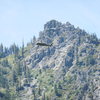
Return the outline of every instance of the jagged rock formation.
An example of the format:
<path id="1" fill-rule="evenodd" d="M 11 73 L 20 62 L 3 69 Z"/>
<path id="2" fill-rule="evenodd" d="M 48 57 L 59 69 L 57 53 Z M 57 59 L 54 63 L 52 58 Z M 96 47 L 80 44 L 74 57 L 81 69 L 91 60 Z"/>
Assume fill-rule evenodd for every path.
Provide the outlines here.
<path id="1" fill-rule="evenodd" d="M 20 83 L 23 88 L 25 88 L 20 91 L 19 90 L 20 99 L 25 100 L 29 99 L 30 100 L 81 100 L 99 100 L 100 98 L 100 41 L 95 35 L 91 35 L 87 33 L 83 30 L 79 28 L 76 28 L 68 22 L 64 24 L 55 20 L 51 20 L 44 25 L 44 30 L 40 32 L 39 37 L 32 45 L 30 49 L 31 50 L 25 51 L 26 56 L 22 59 L 21 58 L 21 63 L 24 63 L 24 71 L 21 73 L 24 73 L 25 69 L 29 69 L 27 70 L 30 71 L 31 76 L 30 74 L 31 79 L 29 83 L 25 85 L 25 83 L 28 79 L 24 77 L 26 76 L 21 76 L 22 79 Z M 36 43 L 41 41 L 46 43 L 49 44 L 53 43 L 53 46 L 49 47 L 45 47 L 37 46 Z"/>
<path id="2" fill-rule="evenodd" d="M 79 92 L 74 98 L 70 100 L 92 100 L 99 100 L 100 98 L 99 91 L 100 93 L 100 73 L 99 75 L 100 69 L 100 65 L 99 60 L 100 62 L 100 57 L 97 55 L 100 55 L 100 50 L 98 49 L 97 49 L 99 44 L 100 47 L 100 42 L 96 37 L 95 35 L 90 35 L 85 32 L 86 31 L 79 29 L 81 28 L 76 28 L 68 22 L 65 24 L 63 24 L 55 20 L 51 20 L 44 25 L 44 30 L 41 32 L 37 41 L 42 41 L 46 43 L 53 43 L 53 46 L 48 48 L 46 47 L 39 47 L 33 46 L 33 48 L 31 50 L 31 54 L 29 58 L 26 58 L 26 62 L 28 62 L 28 66 L 32 68 L 50 68 L 54 70 L 55 74 L 54 74 L 56 83 L 57 82 L 61 80 L 65 71 L 65 75 L 69 72 L 74 81 L 72 82 L 76 82 L 73 84 L 77 87 L 73 87 L 75 90 L 75 88 L 80 90 L 80 94 Z M 91 90 L 91 85 L 93 85 L 94 90 Z M 67 100 L 69 100 L 69 98 L 67 95 Z M 74 77 L 75 76 L 78 78 L 74 79 Z M 96 91 L 95 89 L 96 87 Z"/>

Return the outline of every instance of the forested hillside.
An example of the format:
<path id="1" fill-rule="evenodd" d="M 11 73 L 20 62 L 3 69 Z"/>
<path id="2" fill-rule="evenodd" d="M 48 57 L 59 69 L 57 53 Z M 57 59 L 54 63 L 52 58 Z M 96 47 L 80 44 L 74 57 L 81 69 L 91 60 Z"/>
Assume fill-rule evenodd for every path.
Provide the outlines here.
<path id="1" fill-rule="evenodd" d="M 15 44 L 12 45 L 8 48 L 4 46 L 1 43 L 0 47 L 0 100 L 100 100 L 100 41 L 95 34 L 90 34 L 83 30 L 78 27 L 76 28 L 68 22 L 64 23 L 59 22 L 55 20 L 51 20 L 44 25 L 44 30 L 39 33 L 39 37 L 37 38 L 34 36 L 31 41 L 25 47 L 23 42 L 21 47 L 20 47 Z M 53 44 L 53 45 L 49 47 L 44 47 L 35 45 L 39 42 L 42 42 L 48 44 L 54 43 Z"/>

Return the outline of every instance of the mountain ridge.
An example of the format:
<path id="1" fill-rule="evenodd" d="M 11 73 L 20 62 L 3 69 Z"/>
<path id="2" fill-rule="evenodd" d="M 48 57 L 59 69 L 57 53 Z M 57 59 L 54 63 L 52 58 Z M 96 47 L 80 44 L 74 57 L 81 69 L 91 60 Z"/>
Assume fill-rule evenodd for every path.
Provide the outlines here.
<path id="1" fill-rule="evenodd" d="M 39 33 L 39 38 L 37 39 L 34 37 L 32 41 L 26 46 L 28 47 L 24 47 L 24 43 L 21 49 L 19 49 L 15 46 L 14 45 L 14 50 L 12 49 L 11 48 L 12 52 L 10 55 L 0 59 L 0 66 L 1 72 L 0 70 L 1 79 L 4 80 L 8 80 L 3 82 L 0 81 L 0 90 L 1 88 L 0 95 L 0 99 L 2 100 L 6 100 L 7 97 L 10 100 L 14 99 L 15 100 L 19 99 L 24 100 L 28 100 L 26 99 L 33 100 L 85 100 L 99 100 L 100 98 L 100 73 L 99 75 L 100 69 L 100 40 L 96 37 L 95 33 L 91 35 L 79 28 L 76 28 L 68 22 L 64 24 L 55 20 L 51 20 L 44 25 L 44 30 Z M 54 44 L 50 47 L 46 47 L 38 46 L 35 44 L 38 42 L 43 42 L 48 44 L 52 43 Z M 6 87 L 4 84 L 5 82 L 7 85 Z"/>

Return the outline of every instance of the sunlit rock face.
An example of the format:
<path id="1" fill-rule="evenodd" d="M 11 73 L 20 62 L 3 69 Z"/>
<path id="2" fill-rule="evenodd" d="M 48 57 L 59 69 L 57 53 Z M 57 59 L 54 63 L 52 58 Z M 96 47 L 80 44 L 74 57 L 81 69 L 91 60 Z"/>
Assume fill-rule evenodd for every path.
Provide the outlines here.
<path id="1" fill-rule="evenodd" d="M 97 51 L 95 48 L 95 44 L 99 44 L 99 42 L 95 36 L 94 35 L 94 40 L 90 40 L 93 39 L 93 36 L 91 36 L 88 34 L 83 30 L 78 27 L 79 28 L 76 28 L 68 22 L 64 23 L 64 24 L 55 20 L 52 20 L 48 22 L 44 25 L 44 30 L 40 32 L 39 38 L 38 38 L 37 42 L 43 42 L 49 44 L 53 43 L 54 44 L 50 47 L 36 47 L 36 46 L 31 49 L 33 50 L 30 57 L 31 60 L 29 60 L 32 67 L 43 67 L 48 66 L 50 68 L 56 67 L 60 68 L 62 65 L 70 68 L 71 67 L 75 65 L 75 64 L 79 64 L 80 66 L 84 66 L 89 64 L 94 65 L 98 62 L 93 59 L 87 64 L 87 63 L 86 59 L 88 59 L 89 58 L 85 58 L 90 55 L 93 55 L 98 52 Z M 85 59 L 84 61 L 82 60 Z"/>
<path id="2" fill-rule="evenodd" d="M 76 28 L 68 22 L 64 23 L 59 22 L 55 20 L 51 20 L 44 25 L 44 30 L 40 32 L 39 37 L 37 40 L 37 42 L 43 42 L 49 44 L 53 43 L 54 44 L 50 47 L 44 47 L 38 46 L 40 47 L 34 46 L 32 47 L 31 51 L 32 51 L 28 59 L 25 60 L 30 63 L 28 65 L 28 67 L 35 69 L 33 68 L 53 69 L 55 73 L 54 75 L 55 81 L 57 81 L 64 80 L 64 76 L 65 78 L 67 74 L 70 74 L 70 78 L 71 76 L 74 83 L 75 81 L 74 85 L 71 83 L 74 90 L 74 86 L 75 86 L 77 91 L 80 91 L 79 93 L 77 92 L 77 95 L 73 97 L 74 99 L 75 100 L 84 100 L 85 97 L 85 100 L 99 100 L 100 98 L 100 80 L 99 76 L 100 76 L 99 72 L 100 64 L 100 56 L 99 58 L 100 52 L 99 48 L 100 40 L 94 35 L 90 35 L 83 30 L 78 27 Z M 66 99 L 69 100 L 70 97 L 67 95 L 71 93 L 67 91 L 66 94 L 67 94 Z M 95 92 L 93 92 L 92 87 L 93 85 L 94 87 Z M 64 81 L 66 82 L 62 84 L 66 84 L 67 81 Z M 56 98 L 55 96 L 51 98 Z"/>

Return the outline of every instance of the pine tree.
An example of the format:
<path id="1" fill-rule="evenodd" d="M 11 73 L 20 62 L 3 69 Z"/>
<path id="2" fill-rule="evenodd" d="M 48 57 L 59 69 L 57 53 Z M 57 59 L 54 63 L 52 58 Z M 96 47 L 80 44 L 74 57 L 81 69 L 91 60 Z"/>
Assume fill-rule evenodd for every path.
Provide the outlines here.
<path id="1" fill-rule="evenodd" d="M 13 76 L 12 74 L 13 78 L 13 86 L 14 84 L 14 83 L 18 82 L 18 75 L 16 71 L 13 71 Z"/>
<path id="2" fill-rule="evenodd" d="M 0 47 L 0 52 L 3 52 L 3 44 L 1 44 Z"/>
<path id="3" fill-rule="evenodd" d="M 33 38 L 31 42 L 32 45 L 34 45 L 36 41 L 36 37 L 34 35 Z"/>
<path id="4" fill-rule="evenodd" d="M 34 89 L 32 89 L 32 91 L 34 98 L 33 100 L 38 100 L 36 98 L 36 94 Z"/>
<path id="5" fill-rule="evenodd" d="M 24 77 L 28 77 L 26 76 L 27 72 L 27 68 L 26 63 L 27 62 L 23 61 L 23 69 L 22 69 L 24 73 Z"/>
<path id="6" fill-rule="evenodd" d="M 7 67 L 9 67 L 10 66 L 7 58 L 5 59 L 1 62 L 2 66 Z"/>
<path id="7" fill-rule="evenodd" d="M 23 59 L 24 57 L 24 41 L 22 44 L 22 48 L 21 53 Z"/>
<path id="8" fill-rule="evenodd" d="M 4 57 L 3 46 L 3 44 L 1 44 L 0 47 L 0 58 Z"/>
<path id="9" fill-rule="evenodd" d="M 39 83 L 38 91 L 38 95 L 41 95 L 41 90 L 40 85 Z"/>
<path id="10" fill-rule="evenodd" d="M 7 47 L 5 47 L 4 50 L 4 57 L 8 56 L 9 55 L 9 51 Z"/>

